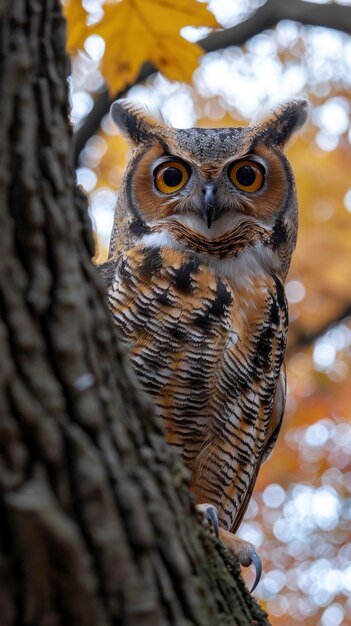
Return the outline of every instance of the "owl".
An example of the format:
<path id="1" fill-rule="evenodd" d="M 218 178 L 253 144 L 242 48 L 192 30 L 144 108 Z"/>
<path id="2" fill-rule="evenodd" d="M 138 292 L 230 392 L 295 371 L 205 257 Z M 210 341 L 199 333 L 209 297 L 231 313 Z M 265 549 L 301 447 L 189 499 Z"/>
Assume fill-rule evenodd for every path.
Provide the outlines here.
<path id="1" fill-rule="evenodd" d="M 291 101 L 272 112 L 258 123 L 248 127 L 176 129 L 157 119 L 131 101 L 119 100 L 112 105 L 112 118 L 132 145 L 133 150 L 119 194 L 108 260 L 100 269 L 107 285 L 108 304 L 141 384 L 152 397 L 165 426 L 167 440 L 181 455 L 190 472 L 190 487 L 198 506 L 207 512 L 224 543 L 237 555 L 243 565 L 255 563 L 259 579 L 261 562 L 252 545 L 238 539 L 234 534 L 244 515 L 261 465 L 275 444 L 283 416 L 286 392 L 284 363 L 288 318 L 284 286 L 297 236 L 297 197 L 292 169 L 283 150 L 288 139 L 306 121 L 307 103 L 303 100 Z"/>

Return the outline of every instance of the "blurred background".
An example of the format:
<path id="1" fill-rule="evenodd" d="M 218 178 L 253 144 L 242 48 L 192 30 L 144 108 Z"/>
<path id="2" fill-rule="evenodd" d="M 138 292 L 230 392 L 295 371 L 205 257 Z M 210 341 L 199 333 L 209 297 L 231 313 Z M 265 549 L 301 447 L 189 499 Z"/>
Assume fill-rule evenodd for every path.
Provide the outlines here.
<path id="1" fill-rule="evenodd" d="M 272 625 L 351 625 L 351 193 L 351 0 L 311 2 L 304 0 L 212 0 L 206 4 L 190 0 L 177 0 L 184 21 L 161 12 L 166 0 L 143 0 L 150 19 L 133 23 L 133 14 L 114 21 L 108 11 L 131 9 L 131 0 L 105 2 L 101 0 L 67 0 L 65 4 L 69 31 L 69 49 L 73 53 L 71 79 L 72 122 L 76 133 L 76 160 L 78 181 L 88 193 L 97 246 L 96 262 L 105 261 L 119 186 L 129 151 L 107 114 L 111 100 L 125 93 L 159 109 L 176 127 L 242 125 L 276 103 L 298 96 L 306 96 L 311 105 L 309 123 L 287 152 L 296 176 L 300 208 L 299 240 L 286 286 L 290 312 L 289 344 L 287 353 L 288 397 L 283 429 L 273 454 L 262 468 L 254 494 L 239 534 L 256 545 L 262 558 L 264 573 L 255 595 L 268 612 Z M 140 23 L 153 35 L 141 51 L 145 38 Z"/>

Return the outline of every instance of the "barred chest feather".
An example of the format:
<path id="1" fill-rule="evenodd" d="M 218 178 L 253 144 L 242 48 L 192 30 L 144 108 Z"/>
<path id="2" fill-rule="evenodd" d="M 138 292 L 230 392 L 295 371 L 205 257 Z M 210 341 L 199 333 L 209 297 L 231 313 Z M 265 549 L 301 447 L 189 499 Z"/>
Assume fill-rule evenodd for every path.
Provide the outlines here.
<path id="1" fill-rule="evenodd" d="M 245 509 L 244 501 L 248 500 L 262 459 L 269 453 L 279 428 L 284 393 L 279 380 L 286 346 L 287 313 L 284 289 L 278 277 L 268 271 L 255 274 L 255 280 L 242 270 L 235 280 L 218 265 L 211 266 L 199 255 L 167 247 L 149 247 L 139 244 L 122 254 L 115 266 L 114 277 L 108 292 L 108 301 L 123 341 L 128 348 L 134 368 L 141 383 L 153 397 L 159 413 L 165 422 L 167 440 L 181 453 L 191 472 L 191 488 L 198 502 L 210 502 L 218 508 L 221 524 L 229 530 L 235 530 Z"/>

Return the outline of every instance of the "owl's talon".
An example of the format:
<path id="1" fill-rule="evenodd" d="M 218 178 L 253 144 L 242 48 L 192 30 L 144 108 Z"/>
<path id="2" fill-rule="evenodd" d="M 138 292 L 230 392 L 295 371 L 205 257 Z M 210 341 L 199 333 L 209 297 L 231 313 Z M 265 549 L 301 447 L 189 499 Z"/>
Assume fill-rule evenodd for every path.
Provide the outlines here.
<path id="1" fill-rule="evenodd" d="M 261 559 L 257 552 L 253 549 L 250 555 L 251 561 L 255 569 L 255 579 L 252 587 L 250 591 L 251 594 L 255 589 L 259 582 L 262 574 L 262 564 Z"/>
<path id="2" fill-rule="evenodd" d="M 260 580 L 262 572 L 262 565 L 261 560 L 253 545 L 249 542 L 237 537 L 232 533 L 221 528 L 219 530 L 219 538 L 229 550 L 233 554 L 237 557 L 241 565 L 245 567 L 254 566 L 255 570 L 255 579 L 252 587 L 250 591 L 252 593 L 256 587 Z"/>
<path id="3" fill-rule="evenodd" d="M 205 522 L 208 527 L 212 528 L 217 538 L 219 537 L 219 527 L 217 509 L 213 505 L 209 504 L 200 504 L 195 508 L 202 513 Z"/>

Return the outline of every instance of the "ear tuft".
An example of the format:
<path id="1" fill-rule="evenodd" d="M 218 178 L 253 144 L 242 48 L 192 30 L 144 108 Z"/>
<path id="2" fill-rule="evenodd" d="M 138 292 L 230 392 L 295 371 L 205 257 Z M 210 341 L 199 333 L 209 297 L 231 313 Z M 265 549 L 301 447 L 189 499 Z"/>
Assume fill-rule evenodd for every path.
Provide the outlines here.
<path id="1" fill-rule="evenodd" d="M 293 134 L 305 124 L 308 112 L 308 104 L 306 100 L 302 99 L 297 99 L 284 104 L 271 112 L 257 127 L 258 131 L 257 135 L 264 141 L 269 143 L 276 144 L 283 147 Z"/>
<path id="2" fill-rule="evenodd" d="M 113 121 L 119 128 L 122 134 L 129 140 L 136 144 L 146 142 L 152 140 L 156 130 L 161 128 L 163 124 L 157 121 L 154 116 L 150 113 L 138 102 L 126 99 L 120 99 L 113 103 L 110 110 Z"/>

